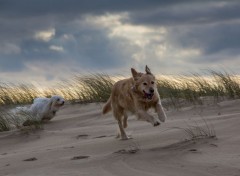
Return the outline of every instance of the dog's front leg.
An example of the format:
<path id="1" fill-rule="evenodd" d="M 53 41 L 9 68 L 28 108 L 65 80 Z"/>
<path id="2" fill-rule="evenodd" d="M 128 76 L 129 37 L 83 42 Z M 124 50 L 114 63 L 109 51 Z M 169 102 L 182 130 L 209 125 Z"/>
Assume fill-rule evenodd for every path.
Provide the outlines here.
<path id="1" fill-rule="evenodd" d="M 161 122 L 165 122 L 165 121 L 167 117 L 160 102 L 156 104 L 155 108 L 158 115 L 158 117 Z"/>
<path id="2" fill-rule="evenodd" d="M 147 113 L 147 112 L 143 110 L 139 110 L 137 113 L 138 120 L 143 120 L 149 122 L 154 126 L 156 126 L 160 125 L 160 122 L 152 116 Z"/>

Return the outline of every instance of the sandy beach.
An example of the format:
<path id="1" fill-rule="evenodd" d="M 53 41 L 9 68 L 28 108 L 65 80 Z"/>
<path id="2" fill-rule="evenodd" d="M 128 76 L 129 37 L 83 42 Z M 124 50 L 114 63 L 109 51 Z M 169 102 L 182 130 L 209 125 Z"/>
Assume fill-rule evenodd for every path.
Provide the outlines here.
<path id="1" fill-rule="evenodd" d="M 18 131 L 0 132 L 0 176 L 63 176 L 61 175 L 73 176 L 140 176 L 236 176 L 240 175 L 240 108 L 240 100 L 232 100 L 213 104 L 207 104 L 200 106 L 191 106 L 175 110 L 170 110 L 166 111 L 168 118 L 166 122 L 157 127 L 153 127 L 148 122 L 138 121 L 132 115 L 129 119 L 129 125 L 126 131 L 134 139 L 123 141 L 114 138 L 117 133 L 117 125 L 111 113 L 105 116 L 100 115 L 103 104 L 71 105 L 66 105 L 57 115 L 52 121 L 44 125 L 44 129 L 33 132 L 29 134 L 24 134 Z M 194 140 L 185 140 L 189 137 L 180 128 L 186 128 L 188 124 L 192 125 L 197 124 L 204 127 L 203 119 L 214 127 L 216 138 L 206 138 Z"/>

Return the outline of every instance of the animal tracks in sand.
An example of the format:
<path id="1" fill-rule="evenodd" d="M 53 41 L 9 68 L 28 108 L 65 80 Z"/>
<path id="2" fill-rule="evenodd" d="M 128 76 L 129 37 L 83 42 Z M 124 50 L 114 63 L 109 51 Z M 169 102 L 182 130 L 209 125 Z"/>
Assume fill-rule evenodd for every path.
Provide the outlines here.
<path id="1" fill-rule="evenodd" d="M 84 139 L 88 138 L 89 135 L 87 134 L 81 134 L 77 136 L 76 139 Z"/>
<path id="2" fill-rule="evenodd" d="M 88 139 L 90 135 L 86 134 L 81 134 L 75 137 L 77 139 Z M 115 135 L 102 135 L 98 136 L 92 137 L 92 139 L 104 138 L 108 137 L 112 137 Z"/>
<path id="3" fill-rule="evenodd" d="M 73 156 L 75 157 L 71 158 L 71 160 L 75 160 L 86 159 L 90 157 L 91 156 Z"/>
<path id="4" fill-rule="evenodd" d="M 38 159 L 35 157 L 31 157 L 33 158 L 29 158 L 22 161 L 34 161 Z"/>

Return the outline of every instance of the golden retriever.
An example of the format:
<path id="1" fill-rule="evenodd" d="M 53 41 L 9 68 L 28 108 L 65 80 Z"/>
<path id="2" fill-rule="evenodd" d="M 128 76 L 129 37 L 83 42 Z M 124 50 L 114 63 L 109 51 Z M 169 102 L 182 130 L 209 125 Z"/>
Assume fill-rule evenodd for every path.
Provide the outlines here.
<path id="1" fill-rule="evenodd" d="M 155 77 L 151 72 L 147 65 L 145 68 L 146 73 L 137 72 L 135 69 L 131 68 L 132 77 L 128 79 L 121 80 L 115 83 L 112 89 L 111 95 L 107 102 L 104 106 L 102 111 L 103 115 L 112 110 L 114 116 L 118 122 L 119 127 L 120 131 L 119 135 L 116 137 L 120 137 L 123 141 L 129 139 L 124 130 L 127 126 L 127 112 L 131 112 L 137 116 L 138 120 L 143 120 L 149 122 L 154 126 L 160 125 L 160 121 L 164 122 L 166 118 L 166 115 L 161 104 L 160 97 L 157 89 Z M 158 119 L 147 113 L 150 108 L 154 108 L 158 115 Z"/>

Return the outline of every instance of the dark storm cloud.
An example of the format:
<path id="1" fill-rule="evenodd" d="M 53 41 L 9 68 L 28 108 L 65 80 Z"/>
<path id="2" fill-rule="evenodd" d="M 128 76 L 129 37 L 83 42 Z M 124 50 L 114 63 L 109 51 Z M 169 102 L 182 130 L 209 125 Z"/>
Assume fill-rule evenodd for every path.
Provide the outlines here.
<path id="1" fill-rule="evenodd" d="M 108 37 L 108 30 L 97 26 L 89 26 L 86 24 L 80 24 L 75 21 L 84 21 L 85 15 L 103 15 L 107 13 L 118 14 L 116 13 L 126 12 L 130 15 L 128 19 L 123 19 L 123 23 L 146 26 L 154 28 L 162 26 L 166 28 L 168 32 L 166 39 L 172 46 L 182 49 L 195 48 L 202 51 L 202 56 L 187 59 L 188 62 L 203 62 L 207 64 L 209 62 L 214 62 L 228 58 L 236 59 L 239 54 L 240 40 L 238 40 L 240 36 L 240 5 L 239 1 L 207 0 L 198 1 L 190 0 L 130 0 L 115 1 L 109 0 L 21 0 L 0 0 L 0 67 L 1 71 L 19 71 L 25 69 L 27 63 L 33 63 L 40 60 L 49 64 L 57 62 L 67 66 L 68 60 L 87 68 L 97 68 L 102 69 L 123 67 L 131 64 L 132 54 L 141 49 L 131 44 L 125 38 L 116 38 L 112 39 Z M 55 35 L 48 41 L 37 40 L 34 36 L 38 31 L 45 31 L 51 29 L 55 29 Z M 165 61 L 162 65 L 171 65 L 173 61 Z M 150 41 L 149 47 L 154 48 L 155 44 L 154 41 Z M 69 40 L 62 39 L 65 34 L 70 36 Z M 62 48 L 62 51 L 58 51 L 57 47 Z M 50 48 L 54 46 L 56 50 Z"/>
<path id="2" fill-rule="evenodd" d="M 152 26 L 165 26 L 168 30 L 168 40 L 177 47 L 184 48 L 196 48 L 202 51 L 202 56 L 188 59 L 188 62 L 205 64 L 212 63 L 220 63 L 221 61 L 228 60 L 229 62 L 239 59 L 240 51 L 240 29 L 240 2 L 235 0 L 231 1 L 211 1 L 202 3 L 202 1 L 179 4 L 175 4 L 166 8 L 161 8 L 150 11 L 149 10 L 132 13 L 130 17 L 131 23 Z"/>
<path id="3" fill-rule="evenodd" d="M 103 33 L 99 35 L 99 31 L 94 32 L 93 30 L 91 33 L 88 30 L 85 34 L 81 32 L 81 36 L 77 36 L 80 42 L 78 46 L 78 49 L 72 50 L 70 45 L 68 48 L 69 48 L 69 53 L 75 53 L 75 57 L 78 62 L 83 65 L 87 66 L 89 68 L 97 68 L 102 69 L 107 68 L 110 66 L 117 68 L 119 66 L 121 66 L 126 65 L 127 61 L 132 59 L 131 58 L 131 53 L 125 53 L 122 51 L 126 49 L 124 47 L 124 43 L 128 42 L 123 40 L 114 41 L 110 40 L 106 37 L 104 33 Z M 87 45 L 85 42 L 81 42 L 83 37 L 85 38 L 88 37 L 89 42 L 88 40 Z"/>
<path id="4" fill-rule="evenodd" d="M 202 53 L 202 57 L 192 58 L 188 60 L 191 62 L 207 63 L 210 62 L 219 62 L 223 60 L 235 60 L 240 53 L 240 40 L 238 40 L 240 37 L 240 22 L 230 22 L 225 23 L 212 24 L 201 26 L 196 25 L 190 26 L 178 26 L 170 29 L 170 33 L 169 40 L 176 45 L 185 48 L 196 48 L 200 49 Z"/>
<path id="5" fill-rule="evenodd" d="M 106 68 L 110 66 L 115 67 L 126 65 L 126 61 L 130 60 L 130 53 L 126 53 L 122 51 L 127 49 L 123 47 L 127 46 L 127 41 L 123 40 L 117 40 L 117 41 L 109 39 L 105 30 L 101 29 L 93 28 L 89 28 L 89 26 L 82 26 L 80 27 L 74 24 L 68 24 L 70 25 L 59 27 L 60 30 L 56 33 L 56 38 L 62 36 L 71 30 L 72 38 L 66 41 L 62 42 L 62 45 L 65 49 L 65 54 L 64 54 L 66 58 L 70 56 L 72 58 L 78 63 L 92 69 L 97 68 L 101 69 Z M 61 41 L 54 41 L 57 43 L 61 43 Z"/>
<path id="6" fill-rule="evenodd" d="M 34 24 L 31 30 L 27 24 L 26 26 L 26 31 L 23 30 L 22 37 L 17 35 L 13 37 L 6 37 L 5 41 L 9 42 L 13 42 L 17 44 L 21 49 L 19 54 L 14 54 L 9 53 L 4 55 L 2 53 L 0 56 L 0 67 L 1 71 L 18 71 L 22 70 L 26 68 L 26 63 L 32 63 L 36 61 L 46 62 L 44 63 L 48 64 L 61 63 L 67 66 L 69 60 L 73 61 L 80 66 L 90 69 L 103 69 L 109 67 L 109 66 L 118 68 L 117 67 L 126 65 L 127 61 L 131 59 L 131 52 L 124 52 L 121 50 L 127 50 L 127 41 L 123 39 L 115 40 L 111 40 L 107 35 L 107 31 L 101 28 L 95 28 L 88 26 L 88 24 L 70 21 L 66 23 L 62 23 L 56 22 L 54 28 L 56 29 L 55 34 L 49 41 L 39 40 L 33 37 L 35 32 L 45 29 L 49 29 L 46 27 L 53 27 L 53 25 L 49 25 L 49 23 L 44 24 L 35 26 Z M 60 47 L 64 50 L 62 51 L 51 50 L 51 46 Z M 65 39 L 63 36 L 67 34 L 70 35 L 69 39 Z M 12 29 L 17 33 L 19 31 L 16 29 Z M 21 25 L 21 29 L 24 29 L 24 25 Z M 34 20 L 30 21 L 35 24 Z M 39 20 L 40 22 L 43 20 Z M 42 26 L 46 25 L 45 27 Z"/>
<path id="7" fill-rule="evenodd" d="M 25 63 L 37 60 L 45 61 L 49 62 L 60 61 L 65 58 L 69 59 L 70 58 L 76 60 L 78 63 L 85 64 L 85 66 L 98 67 L 104 67 L 104 65 L 110 65 L 114 66 L 124 64 L 124 60 L 121 58 L 129 58 L 129 56 L 124 55 L 120 50 L 119 44 L 117 42 L 111 41 L 107 38 L 106 33 L 97 29 L 81 29 L 83 27 L 72 24 L 72 21 L 82 19 L 81 15 L 87 13 L 96 13 L 105 12 L 106 8 L 105 9 L 104 4 L 109 2 L 108 1 L 100 3 L 92 3 L 88 1 L 28 1 L 25 0 L 21 1 L 0 1 L 0 46 L 7 43 L 18 45 L 21 49 L 21 51 L 18 55 L 9 53 L 6 55 L 0 52 L 0 59 L 1 65 L 0 67 L 2 71 L 12 71 L 16 68 L 16 72 L 25 68 Z M 34 34 L 38 31 L 46 30 L 50 28 L 56 28 L 56 35 L 53 40 L 49 42 L 39 41 L 33 38 Z M 65 33 L 71 34 L 76 39 L 71 42 L 62 42 L 57 39 Z M 50 45 L 58 45 L 63 44 L 65 51 L 61 53 L 49 50 Z M 87 37 L 91 37 L 91 43 L 82 40 Z M 124 2 L 122 8 L 127 5 Z"/>
<path id="8" fill-rule="evenodd" d="M 177 4 L 172 5 L 167 8 L 159 6 L 159 7 L 151 11 L 147 10 L 134 13 L 131 16 L 131 22 L 136 24 L 157 25 L 169 26 L 184 25 L 191 25 L 195 24 L 199 25 L 203 24 L 221 22 L 229 20 L 239 19 L 240 15 L 240 5 L 239 1 L 232 0 L 234 1 L 209 1 L 204 3 L 203 1 L 191 1 L 187 3 Z"/>
<path id="9" fill-rule="evenodd" d="M 96 0 L 98 1 L 92 0 L 40 0 L 42 1 L 36 0 L 0 0 L 0 15 L 6 17 L 12 17 L 19 16 L 17 17 L 26 16 L 37 16 L 47 14 L 61 14 L 65 15 L 74 14 L 92 14 L 109 12 L 113 12 L 132 11 L 146 9 L 150 9 L 158 7 L 164 7 L 175 4 L 179 4 L 191 2 L 197 2 L 197 0 L 167 0 L 169 1 L 163 0 L 130 0 L 132 1 L 126 0 L 117 1 L 107 0 Z M 209 0 L 202 0 L 202 2 L 209 2 Z"/>

